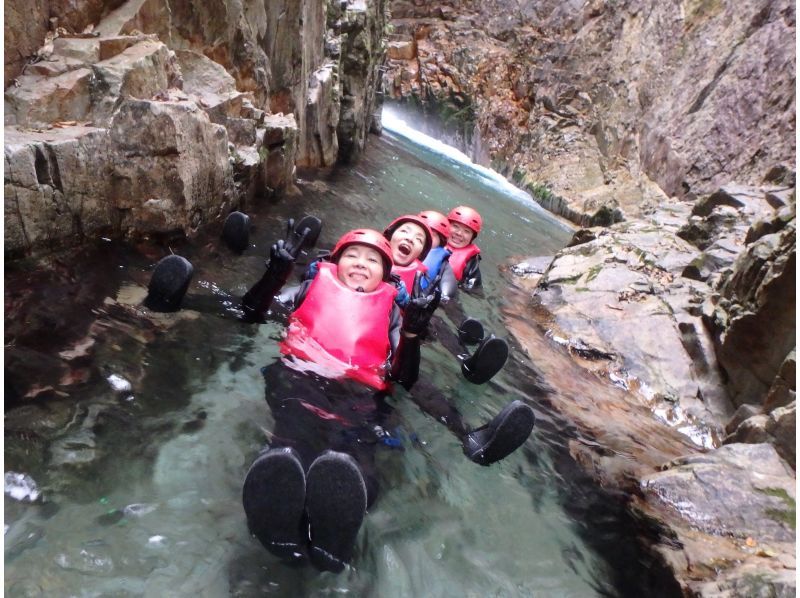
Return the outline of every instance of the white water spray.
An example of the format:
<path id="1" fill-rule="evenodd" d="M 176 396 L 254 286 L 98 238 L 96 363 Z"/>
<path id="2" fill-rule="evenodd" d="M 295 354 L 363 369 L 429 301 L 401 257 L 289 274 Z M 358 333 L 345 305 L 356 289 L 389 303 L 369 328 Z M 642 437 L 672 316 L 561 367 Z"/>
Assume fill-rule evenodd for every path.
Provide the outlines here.
<path id="1" fill-rule="evenodd" d="M 402 118 L 398 112 L 389 107 L 384 107 L 382 113 L 382 127 L 391 134 L 404 138 L 413 143 L 421 146 L 450 160 L 458 170 L 463 167 L 475 173 L 483 184 L 511 197 L 566 229 L 571 228 L 556 218 L 531 198 L 529 194 L 515 186 L 499 173 L 491 169 L 475 163 L 465 154 L 459 150 L 413 128 Z"/>

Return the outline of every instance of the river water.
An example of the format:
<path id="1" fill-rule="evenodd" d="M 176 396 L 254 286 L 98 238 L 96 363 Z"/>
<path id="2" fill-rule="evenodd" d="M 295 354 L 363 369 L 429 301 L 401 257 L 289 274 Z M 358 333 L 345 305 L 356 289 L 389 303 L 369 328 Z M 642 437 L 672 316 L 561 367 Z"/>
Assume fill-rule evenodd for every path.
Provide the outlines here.
<path id="1" fill-rule="evenodd" d="M 340 234 L 355 226 L 383 227 L 396 216 L 425 209 L 445 211 L 458 204 L 472 205 L 483 214 L 483 297 L 459 296 L 465 313 L 480 318 L 489 330 L 506 337 L 501 314 L 505 286 L 497 270 L 513 255 L 550 255 L 567 243 L 572 231 L 500 179 L 408 130 L 388 114 L 384 137 L 371 139 L 367 155 L 357 166 L 299 182 L 302 193 L 253 210 L 253 246 L 239 257 L 218 246 L 216 238 L 173 247 L 193 262 L 197 271 L 181 314 L 151 316 L 135 307 L 155 260 L 124 246 L 110 244 L 97 275 L 114 289 L 113 299 L 98 307 L 90 379 L 69 397 L 13 410 L 6 415 L 5 586 L 6 596 L 320 596 L 611 596 L 636 594 L 647 564 L 633 546 L 633 537 L 618 505 L 593 487 L 568 457 L 566 426 L 538 402 L 545 388 L 529 358 L 514 345 L 508 366 L 489 384 L 477 387 L 463 380 L 454 356 L 435 343 L 424 346 L 422 374 L 450 396 L 468 421 L 479 426 L 515 397 L 528 401 L 537 412 L 538 424 L 525 446 L 501 463 L 482 468 L 465 459 L 458 441 L 438 422 L 421 412 L 401 390 L 391 399 L 400 423 L 394 431 L 403 448 L 381 448 L 378 459 L 382 494 L 365 519 L 351 568 L 338 575 L 282 565 L 248 535 L 240 498 L 242 479 L 251 460 L 268 437 L 271 425 L 260 368 L 276 358 L 282 324 L 247 325 L 236 320 L 236 299 L 260 276 L 269 244 L 281 235 L 286 217 L 314 213 L 325 222 L 319 246 L 331 247 Z M 24 491 L 38 492 L 35 502 L 10 498 L 8 490 Z M 23 482 L 8 479 L 11 471 L 27 476 Z"/>

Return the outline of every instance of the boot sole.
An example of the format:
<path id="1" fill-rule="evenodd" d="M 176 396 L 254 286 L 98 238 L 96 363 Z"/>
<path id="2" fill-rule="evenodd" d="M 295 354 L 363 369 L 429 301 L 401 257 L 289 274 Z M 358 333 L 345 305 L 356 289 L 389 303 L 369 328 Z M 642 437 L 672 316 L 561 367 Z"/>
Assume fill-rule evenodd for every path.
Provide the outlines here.
<path id="1" fill-rule="evenodd" d="M 515 400 L 508 405 L 484 428 L 474 431 L 467 436 L 465 450 L 468 457 L 475 462 L 484 465 L 489 465 L 503 459 L 523 445 L 528 438 L 535 424 L 535 416 L 532 409 L 521 401 Z"/>
<path id="2" fill-rule="evenodd" d="M 351 559 L 356 538 L 365 516 L 367 501 L 366 486 L 359 468 L 354 459 L 347 454 L 329 451 L 317 458 L 309 469 L 307 479 L 306 510 L 309 522 L 311 543 L 310 556 L 312 563 L 321 570 L 340 572 Z"/>
<path id="3" fill-rule="evenodd" d="M 462 323 L 458 330 L 458 335 L 460 343 L 466 346 L 474 345 L 479 343 L 483 340 L 485 335 L 484 328 L 480 321 L 473 318 L 468 318 L 462 322 Z"/>
<path id="4" fill-rule="evenodd" d="M 249 247 L 250 220 L 249 216 L 241 212 L 236 211 L 229 214 L 224 223 L 222 233 L 222 237 L 228 247 L 233 251 L 240 253 Z"/>
<path id="5" fill-rule="evenodd" d="M 193 275 L 193 265 L 186 259 L 177 255 L 171 255 L 163 258 L 157 263 L 148 286 L 148 295 L 144 302 L 146 306 L 155 311 L 166 312 L 177 311 L 187 291 Z"/>
<path id="6" fill-rule="evenodd" d="M 477 385 L 486 383 L 502 369 L 508 359 L 509 351 L 508 345 L 505 340 L 493 337 L 485 341 L 477 350 L 475 354 L 462 363 L 462 372 L 466 379 L 470 382 Z"/>
<path id="7" fill-rule="evenodd" d="M 242 500 L 250 530 L 268 551 L 285 560 L 297 562 L 305 559 L 306 535 L 302 527 L 306 489 L 306 483 L 302 464 L 294 451 L 288 448 L 270 450 L 256 459 L 247 473 L 243 488 Z"/>

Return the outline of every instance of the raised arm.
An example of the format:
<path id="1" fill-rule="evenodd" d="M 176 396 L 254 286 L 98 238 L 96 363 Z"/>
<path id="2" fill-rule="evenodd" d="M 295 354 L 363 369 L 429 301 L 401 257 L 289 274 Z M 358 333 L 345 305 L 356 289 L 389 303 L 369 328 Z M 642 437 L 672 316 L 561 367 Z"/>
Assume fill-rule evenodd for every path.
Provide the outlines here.
<path id="1" fill-rule="evenodd" d="M 311 229 L 306 228 L 299 232 L 294 230 L 294 219 L 289 219 L 287 226 L 287 240 L 280 240 L 271 246 L 270 255 L 265 272 L 257 283 L 251 287 L 242 299 L 242 308 L 244 312 L 244 320 L 252 322 L 263 322 L 274 296 L 279 292 L 288 279 L 293 269 L 293 264 Z"/>
<path id="2" fill-rule="evenodd" d="M 424 291 L 421 287 L 422 274 L 418 272 L 415 277 L 412 294 L 410 299 L 406 306 L 402 321 L 398 343 L 392 363 L 391 379 L 399 383 L 408 390 L 412 387 L 419 377 L 420 352 L 420 335 L 427 330 L 431 318 L 441 299 L 441 291 L 437 280 Z"/>

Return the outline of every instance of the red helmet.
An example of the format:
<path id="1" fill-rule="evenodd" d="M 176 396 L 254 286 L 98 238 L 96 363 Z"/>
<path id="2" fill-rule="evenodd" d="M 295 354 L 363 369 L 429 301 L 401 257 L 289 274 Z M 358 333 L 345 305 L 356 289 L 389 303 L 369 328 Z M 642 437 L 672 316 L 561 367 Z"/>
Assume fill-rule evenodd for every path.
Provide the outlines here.
<path id="1" fill-rule="evenodd" d="M 443 238 L 443 245 L 450 235 L 450 228 L 449 221 L 446 216 L 436 211 L 428 210 L 430 211 L 424 211 L 419 213 L 419 217 L 426 221 L 430 229 L 441 235 Z"/>
<path id="2" fill-rule="evenodd" d="M 454 208 L 449 212 L 447 217 L 450 221 L 459 223 L 471 229 L 477 237 L 482 227 L 482 219 L 479 213 L 472 208 L 465 206 L 460 206 L 455 208 Z"/>
<path id="3" fill-rule="evenodd" d="M 374 249 L 380 253 L 384 263 L 384 280 L 388 280 L 390 275 L 393 263 L 392 258 L 391 248 L 387 240 L 378 231 L 371 229 L 356 229 L 347 233 L 340 238 L 336 244 L 331 254 L 331 261 L 337 264 L 342 253 L 347 246 L 354 244 L 362 244 Z"/>
<path id="4" fill-rule="evenodd" d="M 405 215 L 397 218 L 388 225 L 384 231 L 384 237 L 388 240 L 390 240 L 396 229 L 406 222 L 411 222 L 421 227 L 425 234 L 425 241 L 423 245 L 423 249 L 418 259 L 423 260 L 432 246 L 432 233 L 425 219 L 415 215 Z"/>

